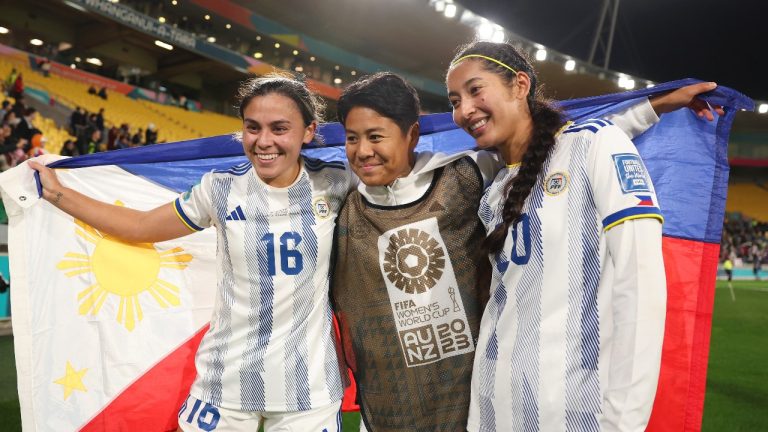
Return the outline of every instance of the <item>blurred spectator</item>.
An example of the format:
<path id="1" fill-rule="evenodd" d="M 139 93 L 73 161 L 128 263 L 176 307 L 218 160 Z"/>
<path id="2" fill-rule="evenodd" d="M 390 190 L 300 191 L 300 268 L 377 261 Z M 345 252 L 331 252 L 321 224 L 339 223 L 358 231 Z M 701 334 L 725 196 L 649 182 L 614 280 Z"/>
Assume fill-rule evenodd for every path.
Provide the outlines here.
<path id="1" fill-rule="evenodd" d="M 24 84 L 23 77 L 21 73 L 19 73 L 9 91 L 10 96 L 16 99 L 22 97 L 24 90 Z"/>
<path id="2" fill-rule="evenodd" d="M 1 120 L 10 109 L 10 101 L 6 100 L 3 100 L 2 105 L 2 107 L 0 107 L 0 118 Z"/>
<path id="3" fill-rule="evenodd" d="M 101 87 L 99 91 L 98 92 L 98 96 L 105 100 L 107 100 L 107 92 L 106 87 Z"/>
<path id="4" fill-rule="evenodd" d="M 85 134 L 81 137 L 79 139 L 77 147 L 80 154 L 89 154 L 94 153 L 98 151 L 98 145 L 101 140 L 101 132 L 96 129 L 92 129 L 89 133 Z"/>
<path id="5" fill-rule="evenodd" d="M 63 156 L 70 156 L 72 157 L 81 155 L 76 145 L 75 141 L 69 139 L 64 142 L 60 154 Z"/>
<path id="6" fill-rule="evenodd" d="M 15 82 L 18 75 L 18 70 L 17 72 L 16 68 L 12 68 L 11 72 L 9 74 L 6 78 L 3 84 L 4 86 L 5 91 L 10 94 L 10 91 Z"/>
<path id="7" fill-rule="evenodd" d="M 100 108 L 99 112 L 95 115 L 95 125 L 102 133 L 103 135 L 104 129 L 104 108 Z"/>
<path id="8" fill-rule="evenodd" d="M 155 144 L 157 141 L 158 133 L 154 124 L 155 123 L 149 123 L 145 133 L 145 145 Z"/>
<path id="9" fill-rule="evenodd" d="M 85 113 L 81 107 L 77 106 L 75 110 L 71 113 L 69 124 L 70 130 L 70 134 L 74 136 L 78 136 L 82 127 L 85 123 Z"/>
<path id="10" fill-rule="evenodd" d="M 37 110 L 31 107 L 26 109 L 24 116 L 19 122 L 15 129 L 14 134 L 19 137 L 28 140 L 26 141 L 31 141 L 35 128 L 33 122 L 37 114 Z"/>
<path id="11" fill-rule="evenodd" d="M 753 266 L 753 270 L 763 264 L 766 258 L 766 249 L 768 245 L 768 223 L 756 220 L 742 215 L 738 213 L 730 213 L 726 215 L 724 223 L 723 236 L 721 244 L 721 259 L 727 258 L 736 259 L 743 263 L 751 263 Z"/>
<path id="12" fill-rule="evenodd" d="M 96 95 L 97 93 L 97 92 L 96 88 L 92 85 L 90 85 L 87 91 L 88 91 L 88 94 L 92 95 Z"/>
<path id="13" fill-rule="evenodd" d="M 142 133 L 143 131 L 140 127 L 137 132 L 132 136 L 131 140 L 132 146 L 138 146 L 142 145 Z"/>
<path id="14" fill-rule="evenodd" d="M 36 130 L 31 139 L 31 145 L 27 152 L 28 159 L 29 158 L 40 156 L 48 153 L 44 148 L 47 141 L 43 135 L 39 130 Z"/>

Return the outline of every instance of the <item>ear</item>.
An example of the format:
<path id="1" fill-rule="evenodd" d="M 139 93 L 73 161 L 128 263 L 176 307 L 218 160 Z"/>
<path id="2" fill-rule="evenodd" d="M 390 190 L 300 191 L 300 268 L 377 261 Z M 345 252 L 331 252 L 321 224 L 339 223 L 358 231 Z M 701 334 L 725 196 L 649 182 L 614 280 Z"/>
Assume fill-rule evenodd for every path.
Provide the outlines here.
<path id="1" fill-rule="evenodd" d="M 408 144 L 409 152 L 413 152 L 415 148 L 418 143 L 420 135 L 420 126 L 417 120 L 410 128 L 407 133 Z"/>
<path id="2" fill-rule="evenodd" d="M 312 121 L 305 129 L 303 141 L 304 144 L 309 144 L 314 138 L 316 133 L 317 127 L 318 126 L 317 121 Z"/>
<path id="3" fill-rule="evenodd" d="M 523 99 L 527 99 L 529 93 L 532 85 L 530 76 L 526 72 L 522 72 L 522 71 L 517 73 L 515 81 L 513 85 L 517 92 L 514 96 Z"/>

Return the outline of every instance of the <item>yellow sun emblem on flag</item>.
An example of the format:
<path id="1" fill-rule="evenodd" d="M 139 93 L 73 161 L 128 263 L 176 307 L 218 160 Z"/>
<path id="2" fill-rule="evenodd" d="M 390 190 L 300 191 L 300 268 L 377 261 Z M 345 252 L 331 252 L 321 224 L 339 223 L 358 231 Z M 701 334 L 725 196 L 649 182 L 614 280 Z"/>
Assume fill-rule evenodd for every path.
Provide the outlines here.
<path id="1" fill-rule="evenodd" d="M 64 271 L 66 276 L 72 277 L 85 273 L 93 273 L 97 282 L 79 292 L 77 297 L 79 304 L 78 311 L 80 315 L 97 315 L 103 305 L 110 295 L 119 297 L 117 321 L 130 331 L 144 318 L 139 296 L 145 292 L 149 294 L 162 309 L 180 305 L 179 288 L 171 283 L 159 278 L 160 268 L 167 268 L 183 270 L 194 257 L 178 247 L 163 251 L 158 250 L 153 243 L 126 243 L 116 238 L 101 232 L 75 218 L 75 233 L 86 241 L 94 245 L 91 255 L 72 252 L 67 252 L 64 259 L 57 264 L 58 269 Z M 114 204 L 122 206 L 122 202 L 118 201 Z"/>

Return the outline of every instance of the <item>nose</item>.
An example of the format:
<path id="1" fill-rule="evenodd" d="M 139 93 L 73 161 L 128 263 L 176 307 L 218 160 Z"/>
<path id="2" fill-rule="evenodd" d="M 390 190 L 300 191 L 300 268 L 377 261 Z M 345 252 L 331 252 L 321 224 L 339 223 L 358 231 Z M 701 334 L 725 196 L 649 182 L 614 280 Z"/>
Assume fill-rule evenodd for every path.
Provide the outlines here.
<path id="1" fill-rule="evenodd" d="M 476 112 L 476 108 L 472 99 L 470 98 L 465 98 L 461 103 L 459 108 L 461 119 L 468 120 Z"/>
<path id="2" fill-rule="evenodd" d="M 358 145 L 357 154 L 358 159 L 366 159 L 372 157 L 374 154 L 373 144 L 367 139 L 361 139 Z"/>

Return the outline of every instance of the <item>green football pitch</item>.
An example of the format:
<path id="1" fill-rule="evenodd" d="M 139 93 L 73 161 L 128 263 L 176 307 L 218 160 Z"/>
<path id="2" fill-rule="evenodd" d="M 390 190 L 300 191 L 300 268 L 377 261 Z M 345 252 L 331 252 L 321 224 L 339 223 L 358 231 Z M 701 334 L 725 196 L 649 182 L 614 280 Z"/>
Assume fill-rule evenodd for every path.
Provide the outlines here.
<path id="1" fill-rule="evenodd" d="M 768 431 L 768 281 L 734 281 L 734 301 L 726 284 L 722 281 L 717 284 L 712 330 L 711 345 L 703 424 L 703 430 L 709 432 Z M 13 339 L 9 336 L 0 337 L 0 419 L 3 431 L 12 432 L 21 431 L 20 419 L 13 354 Z M 359 416 L 353 412 L 344 416 L 344 432 L 358 431 Z"/>

